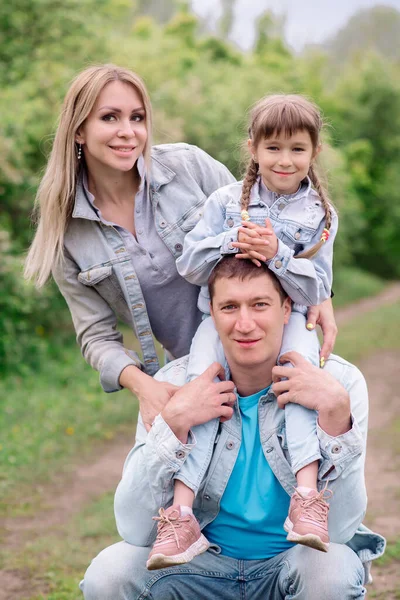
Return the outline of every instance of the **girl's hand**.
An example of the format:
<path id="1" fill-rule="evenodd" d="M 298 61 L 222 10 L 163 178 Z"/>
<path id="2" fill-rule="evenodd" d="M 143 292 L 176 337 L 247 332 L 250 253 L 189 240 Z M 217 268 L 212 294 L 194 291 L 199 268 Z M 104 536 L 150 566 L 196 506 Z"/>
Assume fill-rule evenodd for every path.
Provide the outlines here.
<path id="1" fill-rule="evenodd" d="M 239 259 L 251 259 L 257 266 L 261 266 L 260 261 L 265 261 L 274 257 L 278 249 L 278 240 L 272 227 L 270 220 L 266 218 L 266 226 L 262 227 L 250 221 L 242 221 L 242 228 L 239 228 L 238 241 L 231 245 L 243 251 L 235 256 Z"/>
<path id="2" fill-rule="evenodd" d="M 338 331 L 334 315 L 333 307 L 331 298 L 329 298 L 317 306 L 312 306 L 308 308 L 307 323 L 307 329 L 314 329 L 317 324 L 321 327 L 323 335 L 323 344 L 320 353 L 321 368 L 323 367 L 326 359 L 328 358 L 333 349 Z"/>
<path id="3" fill-rule="evenodd" d="M 164 409 L 166 405 L 175 393 L 180 388 L 170 383 L 164 382 L 160 382 L 148 376 L 137 391 L 137 396 L 139 400 L 140 412 L 147 431 L 149 431 L 156 416 Z"/>

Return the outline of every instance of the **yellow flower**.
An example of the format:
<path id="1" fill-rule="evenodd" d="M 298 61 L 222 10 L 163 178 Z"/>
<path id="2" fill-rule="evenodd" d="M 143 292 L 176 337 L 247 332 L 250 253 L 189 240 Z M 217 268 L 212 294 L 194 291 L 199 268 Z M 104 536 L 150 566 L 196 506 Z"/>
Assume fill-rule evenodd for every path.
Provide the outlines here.
<path id="1" fill-rule="evenodd" d="M 70 436 L 72 436 L 73 435 L 75 430 L 74 429 L 73 427 L 69 426 L 65 429 L 65 433 Z"/>

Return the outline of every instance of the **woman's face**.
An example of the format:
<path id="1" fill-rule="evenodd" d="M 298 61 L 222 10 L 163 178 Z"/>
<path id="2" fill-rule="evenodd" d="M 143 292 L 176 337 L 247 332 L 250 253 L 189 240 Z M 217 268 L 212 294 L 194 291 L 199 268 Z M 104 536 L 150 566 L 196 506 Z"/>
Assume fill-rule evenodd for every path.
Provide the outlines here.
<path id="1" fill-rule="evenodd" d="M 143 152 L 147 139 L 146 119 L 145 110 L 141 97 L 132 85 L 118 81 L 113 81 L 106 85 L 100 93 L 90 114 L 76 135 L 76 141 L 81 144 L 89 172 L 93 174 L 100 171 L 104 173 L 105 168 L 115 171 L 125 172 L 131 170 L 139 157 Z"/>

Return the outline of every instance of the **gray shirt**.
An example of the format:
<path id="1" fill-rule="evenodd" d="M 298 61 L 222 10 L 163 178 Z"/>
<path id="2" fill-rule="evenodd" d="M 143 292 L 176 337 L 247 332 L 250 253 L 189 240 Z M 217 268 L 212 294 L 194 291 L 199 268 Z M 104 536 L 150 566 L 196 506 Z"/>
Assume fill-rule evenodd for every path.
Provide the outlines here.
<path id="1" fill-rule="evenodd" d="M 201 313 L 197 307 L 197 300 L 200 288 L 188 282 L 178 274 L 175 264 L 175 260 L 156 230 L 152 207 L 149 201 L 144 162 L 141 156 L 138 162 L 138 168 L 141 179 L 139 189 L 135 197 L 135 221 L 136 237 L 128 230 L 103 218 L 100 211 L 95 205 L 95 198 L 88 189 L 86 173 L 83 177 L 83 187 L 86 194 L 101 222 L 115 227 L 122 237 L 132 262 L 141 287 L 153 333 L 156 338 L 173 357 L 179 357 L 189 353 L 190 343 L 201 321 Z M 186 306 L 185 313 L 177 310 L 177 305 Z"/>

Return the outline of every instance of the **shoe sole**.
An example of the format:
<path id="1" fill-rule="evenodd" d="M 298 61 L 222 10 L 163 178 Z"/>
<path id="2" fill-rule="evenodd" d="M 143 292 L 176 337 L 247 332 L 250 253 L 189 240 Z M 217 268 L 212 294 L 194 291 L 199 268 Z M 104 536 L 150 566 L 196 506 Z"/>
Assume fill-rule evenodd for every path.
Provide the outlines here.
<path id="1" fill-rule="evenodd" d="M 201 534 L 200 538 L 194 543 L 183 553 L 169 556 L 159 553 L 154 555 L 147 561 L 146 566 L 148 570 L 155 570 L 187 563 L 194 559 L 194 558 L 207 550 L 210 546 L 210 544 L 205 536 Z"/>
<path id="2" fill-rule="evenodd" d="M 324 552 L 328 552 L 329 547 L 329 543 L 324 542 L 318 535 L 309 533 L 304 535 L 298 534 L 293 531 L 293 523 L 287 518 L 284 524 L 284 529 L 288 534 L 286 540 L 303 545 Z"/>

